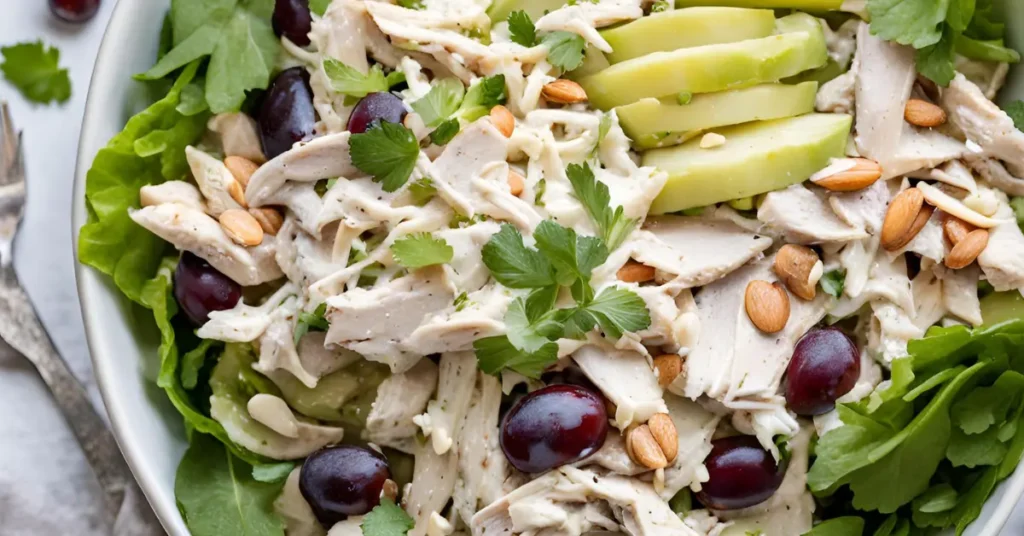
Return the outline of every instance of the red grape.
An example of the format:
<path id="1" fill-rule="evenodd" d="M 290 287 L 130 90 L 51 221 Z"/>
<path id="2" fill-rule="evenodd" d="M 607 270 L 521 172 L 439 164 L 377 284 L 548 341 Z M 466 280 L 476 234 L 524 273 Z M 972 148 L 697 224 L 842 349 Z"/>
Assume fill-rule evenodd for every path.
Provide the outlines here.
<path id="1" fill-rule="evenodd" d="M 704 483 L 697 497 L 707 507 L 719 510 L 727 510 L 745 508 L 763 502 L 773 495 L 780 486 L 784 476 L 784 468 L 779 466 L 769 452 L 763 449 L 757 439 L 752 436 L 735 436 L 712 441 L 712 451 L 704 461 L 709 474 L 709 481 Z"/>
<path id="2" fill-rule="evenodd" d="M 309 33 L 311 29 L 311 16 L 309 6 L 309 0 L 276 0 L 272 23 L 275 34 L 279 36 L 283 35 L 296 45 L 305 47 L 310 44 Z"/>
<path id="3" fill-rule="evenodd" d="M 271 159 L 292 148 L 295 143 L 313 135 L 316 120 L 312 91 L 309 85 L 309 73 L 302 67 L 294 67 L 281 72 L 274 80 L 264 96 L 257 120 L 264 152 L 267 158 Z"/>
<path id="4" fill-rule="evenodd" d="M 364 515 L 378 505 L 385 481 L 391 478 L 389 466 L 384 455 L 367 448 L 351 445 L 340 445 L 322 449 L 310 455 L 301 466 L 299 485 L 301 493 L 322 525 L 327 529 L 350 516 Z"/>
<path id="5" fill-rule="evenodd" d="M 793 356 L 787 371 L 786 399 L 789 408 L 799 415 L 810 416 L 822 414 L 832 410 L 837 399 L 847 393 L 855 386 L 860 374 L 860 358 L 858 349 L 851 339 L 840 330 L 833 328 L 826 328 L 808 332 L 796 345 Z"/>
<path id="6" fill-rule="evenodd" d="M 204 260 L 187 251 L 182 253 L 174 275 L 174 295 L 180 307 L 193 325 L 200 326 L 207 321 L 210 312 L 233 308 L 241 298 L 241 286 L 214 268 Z"/>
<path id="7" fill-rule="evenodd" d="M 401 123 L 407 113 L 401 99 L 389 92 L 379 92 L 366 95 L 354 108 L 349 118 L 347 129 L 354 134 L 364 133 L 374 123 L 378 121 L 385 121 L 393 123 Z"/>
<path id="8" fill-rule="evenodd" d="M 75 23 L 85 22 L 95 16 L 100 6 L 100 0 L 49 0 L 49 5 L 53 14 L 64 21 Z"/>
<path id="9" fill-rule="evenodd" d="M 588 457 L 599 449 L 604 443 L 608 428 L 608 419 L 602 397 L 590 390 L 577 385 L 557 384 L 540 389 L 523 397 L 504 417 L 500 442 L 504 455 L 515 468 L 527 473 L 538 473 Z"/>

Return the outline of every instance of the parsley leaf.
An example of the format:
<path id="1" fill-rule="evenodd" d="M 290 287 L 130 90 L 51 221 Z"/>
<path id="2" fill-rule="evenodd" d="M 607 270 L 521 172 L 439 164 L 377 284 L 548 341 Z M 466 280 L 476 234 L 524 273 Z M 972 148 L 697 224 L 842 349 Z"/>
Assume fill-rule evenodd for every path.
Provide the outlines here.
<path id="1" fill-rule="evenodd" d="M 511 224 L 503 224 L 498 233 L 494 234 L 482 248 L 482 259 L 494 278 L 503 285 L 509 288 L 539 288 L 552 286 L 557 283 L 552 265 L 544 255 L 538 251 L 525 247 L 521 233 Z"/>
<path id="2" fill-rule="evenodd" d="M 594 317 L 604 333 L 608 336 L 614 338 L 619 338 L 626 332 L 634 332 L 641 331 L 650 326 L 651 320 L 649 312 L 643 299 L 630 290 L 618 287 L 610 287 L 605 289 L 590 303 L 585 306 L 586 312 Z"/>
<path id="3" fill-rule="evenodd" d="M 563 71 L 571 71 L 582 65 L 584 58 L 584 50 L 586 42 L 581 35 L 564 31 L 555 31 L 544 36 L 541 43 L 549 48 L 547 62 Z"/>
<path id="4" fill-rule="evenodd" d="M 570 164 L 565 171 L 572 185 L 574 192 L 600 231 L 609 251 L 614 251 L 633 230 L 638 223 L 638 219 L 626 218 L 622 207 L 620 206 L 613 210 L 610 205 L 611 199 L 609 191 L 606 185 L 597 180 L 589 164 Z"/>
<path id="5" fill-rule="evenodd" d="M 359 169 L 373 176 L 374 182 L 381 182 L 385 191 L 390 192 L 396 191 L 404 185 L 412 173 L 420 154 L 420 147 L 414 134 L 407 128 L 402 125 L 388 122 L 379 122 L 362 134 L 353 134 L 350 138 L 350 151 L 353 164 Z"/>
<path id="6" fill-rule="evenodd" d="M 603 113 L 599 121 L 598 136 L 590 155 L 591 158 L 596 158 L 598 154 L 601 145 L 609 132 L 610 132 L 612 124 L 612 116 L 608 113 Z"/>
<path id="7" fill-rule="evenodd" d="M 525 352 L 518 349 L 512 344 L 507 336 L 495 336 L 476 340 L 473 345 L 478 361 L 479 368 L 485 373 L 495 375 L 504 369 L 509 369 L 531 378 L 539 378 L 546 368 L 557 361 L 558 345 L 553 342 L 548 342 L 535 351 L 531 352 Z"/>
<path id="8" fill-rule="evenodd" d="M 536 29 L 533 22 L 530 17 L 525 11 L 520 10 L 518 11 L 512 11 L 507 18 L 511 39 L 512 41 L 525 47 L 531 47 L 535 46 L 537 42 Z"/>
<path id="9" fill-rule="evenodd" d="M 390 498 L 382 497 L 379 504 L 370 511 L 364 518 L 360 526 L 364 536 L 401 536 L 407 534 L 415 525 L 414 520 L 401 508 L 394 503 Z"/>
<path id="10" fill-rule="evenodd" d="M 558 286 L 552 286 L 533 291 L 526 299 L 518 298 L 511 303 L 504 319 L 507 329 L 507 337 L 514 347 L 524 352 L 529 353 L 538 351 L 546 344 L 560 337 L 562 330 L 561 312 L 552 310 L 558 294 Z"/>
<path id="11" fill-rule="evenodd" d="M 60 51 L 55 47 L 44 47 L 42 40 L 32 43 L 23 43 L 1 48 L 0 53 L 4 57 L 0 67 L 5 79 L 18 89 L 29 101 L 46 104 L 52 101 L 65 102 L 71 97 L 71 86 L 67 69 L 59 69 Z"/>
<path id="12" fill-rule="evenodd" d="M 418 268 L 446 263 L 451 261 L 454 252 L 451 246 L 443 239 L 434 237 L 428 233 L 418 233 L 395 240 L 390 249 L 397 263 L 406 268 Z"/>
<path id="13" fill-rule="evenodd" d="M 495 75 L 482 78 L 470 86 L 457 113 L 457 117 L 470 123 L 488 114 L 495 105 L 504 104 L 507 100 L 506 87 L 504 75 Z"/>
<path id="14" fill-rule="evenodd" d="M 589 303 L 593 298 L 593 291 L 590 286 L 590 275 L 594 268 L 602 264 L 608 258 L 608 251 L 602 240 L 595 237 L 577 237 L 574 230 L 563 227 L 552 221 L 546 220 L 535 229 L 534 234 L 538 250 L 555 266 L 557 283 L 563 286 L 571 286 L 574 299 L 580 303 Z"/>
<path id="15" fill-rule="evenodd" d="M 316 331 L 327 331 L 330 325 L 326 317 L 326 303 L 322 303 L 312 312 L 303 311 L 299 313 L 294 334 L 294 341 L 297 346 L 304 335 L 311 330 Z"/>
<path id="16" fill-rule="evenodd" d="M 819 281 L 819 284 L 825 293 L 837 298 L 841 296 L 844 290 L 845 284 L 846 273 L 845 269 L 837 269 L 825 273 Z"/>
<path id="17" fill-rule="evenodd" d="M 413 203 L 417 206 L 422 206 L 426 204 L 436 195 L 437 191 L 431 178 L 425 177 L 418 180 L 409 186 L 408 190 L 413 199 Z"/>
<path id="18" fill-rule="evenodd" d="M 956 38 L 951 29 L 947 28 L 943 33 L 942 38 L 935 44 L 918 50 L 916 58 L 918 72 L 940 85 L 947 86 L 955 76 L 954 57 L 954 42 Z"/>
<path id="19" fill-rule="evenodd" d="M 460 130 L 460 124 L 458 120 L 453 118 L 443 122 L 433 131 L 428 135 L 432 143 L 439 146 L 445 145 L 448 143 L 457 135 Z"/>
<path id="20" fill-rule="evenodd" d="M 871 32 L 884 39 L 920 49 L 934 45 L 942 38 L 942 23 L 946 21 L 949 1 L 919 0 L 868 0 L 867 9 L 871 19 Z"/>
<path id="21" fill-rule="evenodd" d="M 421 98 L 409 104 L 412 108 L 421 118 L 427 126 L 436 127 L 457 111 L 465 95 L 465 89 L 461 81 L 455 78 L 446 78 L 435 80 L 429 92 Z"/>
<path id="22" fill-rule="evenodd" d="M 333 91 L 352 97 L 362 98 L 371 93 L 387 91 L 390 85 L 379 64 L 375 64 L 369 69 L 368 73 L 364 74 L 342 62 L 332 58 L 324 58 L 323 63 L 323 68 Z"/>

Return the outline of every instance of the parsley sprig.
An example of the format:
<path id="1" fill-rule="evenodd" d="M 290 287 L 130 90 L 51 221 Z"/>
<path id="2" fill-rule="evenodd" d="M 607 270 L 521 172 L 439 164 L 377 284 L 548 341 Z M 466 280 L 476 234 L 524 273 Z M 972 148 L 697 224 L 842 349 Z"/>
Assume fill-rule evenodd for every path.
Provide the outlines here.
<path id="1" fill-rule="evenodd" d="M 447 263 L 452 259 L 454 253 L 453 249 L 444 239 L 435 237 L 428 233 L 417 233 L 396 240 L 391 247 L 391 251 L 397 263 L 406 268 L 419 268 Z"/>
<path id="2" fill-rule="evenodd" d="M 496 105 L 505 103 L 507 99 L 504 75 L 497 75 L 479 79 L 467 91 L 459 79 L 449 78 L 435 80 L 431 89 L 425 96 L 411 103 L 412 109 L 419 115 L 426 125 L 436 129 L 430 134 L 431 142 L 437 145 L 445 145 L 459 132 L 462 122 L 470 123 L 487 114 Z"/>
<path id="3" fill-rule="evenodd" d="M 71 97 L 71 86 L 67 69 L 59 68 L 60 51 L 55 47 L 45 47 L 42 41 L 23 43 L 0 48 L 3 60 L 0 64 L 0 73 L 30 101 L 44 104 L 52 101 L 65 102 Z"/>
<path id="4" fill-rule="evenodd" d="M 371 93 L 386 91 L 392 86 L 404 80 L 404 74 L 397 71 L 385 75 L 380 65 L 375 64 L 364 74 L 342 62 L 332 58 L 325 58 L 323 62 L 323 68 L 333 91 L 352 97 L 361 98 Z"/>
<path id="5" fill-rule="evenodd" d="M 526 47 L 531 47 L 541 44 L 549 48 L 548 61 L 552 65 L 564 71 L 570 71 L 579 67 L 583 62 L 586 43 L 582 36 L 572 32 L 560 31 L 551 32 L 539 38 L 533 21 L 525 11 L 512 11 L 507 18 L 511 40 L 516 43 Z"/>
<path id="6" fill-rule="evenodd" d="M 407 182 L 414 169 L 420 153 L 420 146 L 414 134 L 403 125 L 387 122 L 379 122 L 363 133 L 352 135 L 350 139 L 350 153 L 353 164 L 359 169 L 373 176 L 374 182 L 381 182 L 383 189 L 387 192 L 397 191 Z"/>
<path id="7" fill-rule="evenodd" d="M 582 165 L 570 164 L 567 168 L 566 173 L 576 195 L 598 228 L 604 241 L 608 246 L 609 250 L 615 250 L 635 228 L 639 221 L 633 218 L 627 218 L 624 214 L 624 209 L 620 206 L 613 209 L 610 205 L 611 199 L 609 191 L 606 185 L 596 179 L 595 175 L 590 165 L 586 163 Z"/>
<path id="8" fill-rule="evenodd" d="M 364 536 L 403 536 L 416 525 L 414 520 L 400 507 L 389 498 L 383 497 L 378 505 L 371 510 L 364 518 L 360 526 Z"/>

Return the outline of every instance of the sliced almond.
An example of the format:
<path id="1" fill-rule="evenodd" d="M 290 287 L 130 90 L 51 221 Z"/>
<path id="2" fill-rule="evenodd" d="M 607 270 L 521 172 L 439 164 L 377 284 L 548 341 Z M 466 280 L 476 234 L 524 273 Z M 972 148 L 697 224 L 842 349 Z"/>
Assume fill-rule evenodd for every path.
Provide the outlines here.
<path id="1" fill-rule="evenodd" d="M 243 157 L 237 156 L 229 156 L 224 159 L 224 164 L 243 188 L 247 186 L 253 174 L 257 171 L 259 166 L 255 163 Z"/>
<path id="2" fill-rule="evenodd" d="M 654 280 L 655 276 L 655 268 L 645 265 L 634 260 L 630 259 L 623 267 L 618 270 L 617 275 L 618 280 L 628 283 L 642 283 Z"/>
<path id="3" fill-rule="evenodd" d="M 248 208 L 249 213 L 253 216 L 265 233 L 270 235 L 275 236 L 281 228 L 283 224 L 283 216 L 279 210 L 269 207 Z"/>
<path id="4" fill-rule="evenodd" d="M 255 218 L 248 211 L 237 209 L 230 209 L 225 211 L 220 215 L 219 220 L 221 226 L 227 235 L 236 243 L 247 246 L 254 246 L 259 244 L 263 241 L 264 232 L 262 228 Z"/>
<path id="5" fill-rule="evenodd" d="M 672 383 L 679 375 L 682 371 L 683 363 L 682 358 L 676 354 L 664 354 L 654 358 L 653 363 L 658 375 L 658 382 L 662 387 L 666 387 Z"/>
<path id="6" fill-rule="evenodd" d="M 791 244 L 785 244 L 777 253 L 773 265 L 773 269 L 789 290 L 803 300 L 813 300 L 816 295 L 816 288 L 820 273 L 813 277 L 817 267 L 819 272 L 823 269 L 818 266 L 821 262 L 816 252 L 809 247 Z"/>
<path id="7" fill-rule="evenodd" d="M 784 329 L 790 315 L 790 303 L 788 295 L 782 285 L 778 283 L 771 283 L 761 280 L 754 280 L 748 284 L 745 294 L 745 308 L 748 316 L 753 324 L 760 330 L 766 333 L 776 333 Z"/>
<path id="8" fill-rule="evenodd" d="M 940 107 L 923 99 L 908 99 L 904 112 L 905 120 L 909 123 L 916 126 L 929 128 L 939 126 L 945 123 L 947 119 L 946 112 Z"/>
<path id="9" fill-rule="evenodd" d="M 510 192 L 513 196 L 517 196 L 521 195 L 525 187 L 525 179 L 518 173 L 510 169 L 507 180 Z"/>
<path id="10" fill-rule="evenodd" d="M 647 425 L 654 439 L 658 444 L 667 462 L 672 463 L 675 459 L 678 453 L 678 435 L 677 430 L 670 416 L 665 413 L 656 413 L 648 421 Z"/>
<path id="11" fill-rule="evenodd" d="M 944 260 L 945 265 L 949 268 L 954 269 L 960 269 L 972 264 L 987 246 L 989 238 L 989 231 L 982 229 L 977 229 L 970 232 L 954 246 Z"/>
<path id="12" fill-rule="evenodd" d="M 251 418 L 283 436 L 296 439 L 299 435 L 298 422 L 288 404 L 281 398 L 273 395 L 258 393 L 247 401 L 247 410 Z"/>
<path id="13" fill-rule="evenodd" d="M 631 453 L 634 460 L 641 465 L 650 469 L 660 469 L 668 466 L 668 461 L 660 446 L 654 438 L 648 425 L 644 424 L 631 429 L 627 434 L 626 440 L 627 446 L 627 453 Z"/>
<path id="14" fill-rule="evenodd" d="M 846 192 L 859 190 L 870 186 L 882 176 L 882 166 L 877 162 L 863 158 L 852 158 L 852 167 L 820 178 L 814 179 L 813 183 L 832 191 Z"/>
<path id="15" fill-rule="evenodd" d="M 543 86 L 542 91 L 542 96 L 549 102 L 561 104 L 573 104 L 583 102 L 587 100 L 587 96 L 585 90 L 577 83 L 573 81 L 565 79 L 559 79 Z"/>
<path id="16" fill-rule="evenodd" d="M 1002 222 L 979 213 L 966 206 L 963 202 L 953 197 L 936 187 L 926 183 L 919 183 L 917 187 L 921 192 L 925 201 L 946 213 L 956 217 L 964 221 L 977 227 L 986 229 L 996 227 Z"/>
<path id="17" fill-rule="evenodd" d="M 515 119 L 513 115 L 507 108 L 502 105 L 495 105 L 490 112 L 490 118 L 492 123 L 503 136 L 510 138 L 514 132 L 515 124 Z"/>
<path id="18" fill-rule="evenodd" d="M 951 244 L 956 245 L 969 233 L 977 228 L 955 217 L 948 214 L 944 214 L 943 223 L 944 234 Z"/>
<path id="19" fill-rule="evenodd" d="M 880 241 L 883 248 L 889 251 L 895 251 L 907 244 L 912 239 L 913 235 L 908 236 L 917 216 L 921 211 L 924 201 L 924 196 L 918 188 L 908 188 L 895 196 L 890 203 L 886 213 L 881 232 Z"/>

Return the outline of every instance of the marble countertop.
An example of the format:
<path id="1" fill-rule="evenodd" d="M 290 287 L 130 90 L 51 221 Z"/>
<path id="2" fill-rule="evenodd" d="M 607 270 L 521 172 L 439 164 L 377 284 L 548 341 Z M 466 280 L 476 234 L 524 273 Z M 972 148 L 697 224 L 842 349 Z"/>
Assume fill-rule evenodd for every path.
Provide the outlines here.
<path id="1" fill-rule="evenodd" d="M 15 251 L 15 267 L 55 343 L 79 379 L 86 385 L 96 406 L 102 410 L 102 404 L 93 379 L 75 285 L 70 215 L 73 176 L 80 126 L 92 68 L 102 35 L 115 1 L 105 0 L 97 17 L 82 26 L 59 23 L 51 16 L 44 0 L 4 1 L 4 16 L 0 18 L 0 46 L 41 39 L 60 48 L 62 66 L 69 68 L 73 87 L 71 100 L 62 105 L 42 106 L 29 104 L 9 85 L 0 80 L 0 99 L 9 101 L 17 125 L 23 129 L 29 185 L 28 204 Z M 100 490 L 75 441 L 41 381 L 27 361 L 7 348 L 0 347 L 0 534 L 7 536 L 37 536 L 43 534 L 64 534 L 70 526 L 76 527 L 76 536 L 103 536 Z M 1024 509 L 1018 508 L 1004 534 L 1024 534 Z"/>

